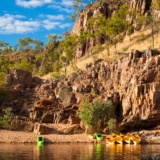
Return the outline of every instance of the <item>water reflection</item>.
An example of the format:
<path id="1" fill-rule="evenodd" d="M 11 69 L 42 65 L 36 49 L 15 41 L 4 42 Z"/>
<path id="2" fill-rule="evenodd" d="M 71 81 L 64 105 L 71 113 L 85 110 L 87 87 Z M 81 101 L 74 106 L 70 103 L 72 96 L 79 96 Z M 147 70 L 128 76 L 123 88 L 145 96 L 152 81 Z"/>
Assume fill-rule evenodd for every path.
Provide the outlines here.
<path id="1" fill-rule="evenodd" d="M 144 156 L 150 153 L 158 153 L 160 149 L 160 145 L 136 145 L 124 144 L 126 145 L 118 144 L 114 145 L 102 144 L 73 144 L 67 143 L 69 144 L 47 144 L 39 146 L 35 144 L 1 144 L 0 153 L 0 160 L 106 160 L 123 160 L 125 159 L 136 160 L 140 159 L 140 157 Z"/>

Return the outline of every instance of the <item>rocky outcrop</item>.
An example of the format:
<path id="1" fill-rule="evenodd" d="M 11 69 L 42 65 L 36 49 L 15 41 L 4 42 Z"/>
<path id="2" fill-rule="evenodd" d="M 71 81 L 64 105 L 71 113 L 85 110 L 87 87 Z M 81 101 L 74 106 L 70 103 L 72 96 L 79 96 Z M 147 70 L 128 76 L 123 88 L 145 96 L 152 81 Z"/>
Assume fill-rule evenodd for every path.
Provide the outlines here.
<path id="1" fill-rule="evenodd" d="M 83 31 L 87 29 L 87 21 L 93 16 L 95 16 L 101 14 L 107 15 L 105 16 L 108 17 L 110 15 L 108 7 L 108 4 L 105 2 L 97 2 L 95 3 L 91 4 L 93 5 L 87 5 L 89 6 L 85 7 L 85 9 L 81 11 L 72 29 L 72 34 L 74 34 L 79 35 L 81 30 L 82 31 Z"/>
<path id="2" fill-rule="evenodd" d="M 21 96 L 13 101 L 9 102 L 9 106 L 13 105 L 15 110 L 17 104 L 21 103 L 21 107 L 16 114 L 25 116 L 30 119 L 28 121 L 44 123 L 48 123 L 79 124 L 80 120 L 78 114 L 80 103 L 83 98 L 88 98 L 91 103 L 94 98 L 98 98 L 102 101 L 108 100 L 113 103 L 115 111 L 119 124 L 119 128 L 124 131 L 126 130 L 143 129 L 155 127 L 159 124 L 160 118 L 160 54 L 158 51 L 149 49 L 142 52 L 136 51 L 129 53 L 128 56 L 111 63 L 108 63 L 101 59 L 97 60 L 92 64 L 88 64 L 85 71 L 79 70 L 66 78 L 57 80 L 50 79 L 46 80 L 41 80 L 33 81 L 34 77 L 30 76 L 31 80 L 28 81 L 29 85 L 25 82 L 28 88 L 26 93 L 25 89 L 19 88 L 21 91 Z M 12 83 L 7 87 L 13 90 L 18 90 L 18 88 L 13 87 L 19 85 L 20 87 L 23 83 L 23 81 L 15 75 L 21 71 L 12 70 L 15 71 L 9 74 L 12 78 Z M 25 73 L 30 75 L 28 72 Z"/>
<path id="3" fill-rule="evenodd" d="M 145 15 L 149 10 L 150 9 L 152 0 L 132 0 L 130 4 L 130 12 L 133 13 L 129 15 L 127 19 L 130 23 L 136 23 L 134 22 L 135 18 L 135 12 L 137 12 L 139 16 L 141 15 Z M 137 19 L 137 16 L 136 17 Z"/>
<path id="4" fill-rule="evenodd" d="M 87 25 L 88 20 L 93 16 L 94 17 L 98 15 L 103 14 L 107 17 L 111 16 L 111 11 L 109 7 L 109 4 L 105 2 L 96 2 L 91 5 L 89 5 L 83 10 L 80 13 L 76 20 L 72 29 L 72 34 L 80 35 L 81 31 L 86 31 L 90 30 L 92 32 L 93 29 L 89 28 Z M 88 40 L 84 43 L 83 44 L 79 44 L 75 47 L 76 53 L 76 58 L 79 58 L 85 55 L 87 51 L 90 52 L 92 52 L 88 50 L 94 46 L 99 43 L 101 43 L 101 40 L 97 38 L 95 38 L 91 40 Z"/>

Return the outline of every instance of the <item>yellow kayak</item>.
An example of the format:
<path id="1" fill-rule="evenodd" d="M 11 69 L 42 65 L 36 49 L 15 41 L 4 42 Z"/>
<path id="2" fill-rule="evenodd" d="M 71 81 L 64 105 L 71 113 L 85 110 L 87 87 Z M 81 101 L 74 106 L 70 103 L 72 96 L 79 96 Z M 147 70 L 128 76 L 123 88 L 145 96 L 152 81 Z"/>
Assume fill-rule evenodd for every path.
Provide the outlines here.
<path id="1" fill-rule="evenodd" d="M 113 137 L 107 136 L 106 139 L 106 143 L 109 144 L 115 144 L 115 139 Z"/>
<path id="2" fill-rule="evenodd" d="M 141 141 L 141 139 L 139 135 L 137 134 L 133 136 L 131 137 L 133 138 L 131 138 L 134 144 L 139 144 Z"/>
<path id="3" fill-rule="evenodd" d="M 123 142 L 123 138 L 121 136 L 117 135 L 114 139 L 116 140 L 114 141 L 120 144 L 124 143 Z"/>
<path id="4" fill-rule="evenodd" d="M 95 139 L 97 137 L 93 134 L 88 134 L 88 137 L 92 139 Z"/>
<path id="5" fill-rule="evenodd" d="M 131 140 L 131 137 L 126 135 L 120 134 L 120 135 L 122 138 L 124 143 L 130 144 Z"/>

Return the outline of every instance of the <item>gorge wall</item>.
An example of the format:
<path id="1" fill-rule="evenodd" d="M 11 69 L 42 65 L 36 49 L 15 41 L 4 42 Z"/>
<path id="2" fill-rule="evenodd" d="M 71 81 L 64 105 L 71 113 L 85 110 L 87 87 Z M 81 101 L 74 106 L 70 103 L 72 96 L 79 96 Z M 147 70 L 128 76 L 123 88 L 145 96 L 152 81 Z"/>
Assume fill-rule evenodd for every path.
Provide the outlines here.
<path id="1" fill-rule="evenodd" d="M 121 1 L 116 1 L 110 0 L 108 1 L 96 2 L 91 5 L 89 5 L 83 10 L 80 13 L 76 20 L 72 29 L 72 34 L 74 34 L 79 35 L 81 31 L 89 31 L 93 32 L 93 29 L 86 26 L 88 21 L 92 16 L 95 17 L 100 14 L 102 14 L 106 16 L 106 18 L 111 17 L 115 12 L 115 11 L 119 9 L 121 5 L 128 3 L 130 6 L 129 8 L 130 14 L 128 14 L 127 19 L 134 27 L 135 29 L 139 29 L 136 21 L 137 15 L 135 18 L 135 10 L 139 16 L 143 15 L 147 15 L 149 10 L 151 6 L 152 1 L 156 1 L 154 0 L 135 0 L 127 1 L 129 0 Z M 79 58 L 87 54 L 91 54 L 92 50 L 92 48 L 98 44 L 103 43 L 103 41 L 99 39 L 95 38 L 93 39 L 92 37 L 92 40 L 89 40 L 82 44 L 76 46 L 75 51 L 76 49 L 76 58 Z M 159 11 L 158 14 L 160 15 Z"/>
<path id="2" fill-rule="evenodd" d="M 92 64 L 88 64 L 85 71 L 80 70 L 72 74 L 71 76 L 57 80 L 50 79 L 42 80 L 36 77 L 32 77 L 30 73 L 20 70 L 15 69 L 11 71 L 9 77 L 10 81 L 8 89 L 14 91 L 14 94 L 18 95 L 16 99 L 8 103 L 8 106 L 12 106 L 17 115 L 25 116 L 30 121 L 44 123 L 65 123 L 80 124 L 80 120 L 77 112 L 79 109 L 81 100 L 85 97 L 93 101 L 93 99 L 98 98 L 102 101 L 107 100 L 111 101 L 113 103 L 115 112 L 118 120 L 119 129 L 125 131 L 125 130 L 144 129 L 157 126 L 160 122 L 160 54 L 158 51 L 149 49 L 143 52 L 136 51 L 129 53 L 129 55 L 121 59 L 110 64 L 100 59 L 96 61 Z"/>

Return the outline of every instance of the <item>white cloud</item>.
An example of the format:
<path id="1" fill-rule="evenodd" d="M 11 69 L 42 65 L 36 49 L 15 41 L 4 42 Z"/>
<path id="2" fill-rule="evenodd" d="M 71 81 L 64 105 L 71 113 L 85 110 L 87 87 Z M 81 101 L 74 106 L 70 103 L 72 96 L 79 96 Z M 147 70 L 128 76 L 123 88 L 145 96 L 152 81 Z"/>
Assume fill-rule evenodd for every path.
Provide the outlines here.
<path id="1" fill-rule="evenodd" d="M 63 29 L 66 28 L 71 27 L 71 23 L 67 23 L 65 24 L 61 24 L 59 27 Z"/>
<path id="2" fill-rule="evenodd" d="M 0 33 L 3 34 L 20 34 L 28 32 L 32 32 L 38 29 L 40 25 L 38 21 L 25 20 L 21 20 L 21 19 L 26 17 L 19 15 L 13 15 L 5 14 L 4 16 L 0 16 L 0 22 L 1 20 L 0 27 Z"/>
<path id="3" fill-rule="evenodd" d="M 16 5 L 21 6 L 27 8 L 33 8 L 45 5 L 46 4 L 52 3 L 52 0 L 28 0 L 30 1 L 26 0 L 16 0 Z"/>
<path id="4" fill-rule="evenodd" d="M 57 10 L 62 12 L 65 13 L 72 13 L 74 10 L 72 8 L 66 7 L 59 5 L 52 4 L 54 5 L 50 5 L 49 8 L 57 9 Z"/>
<path id="5" fill-rule="evenodd" d="M 73 0 L 62 0 L 61 4 L 64 6 L 68 7 L 72 7 Z"/>
<path id="6" fill-rule="evenodd" d="M 41 14 L 37 19 L 27 19 L 25 16 L 21 15 L 14 15 L 6 14 L 2 16 L 0 16 L 0 34 L 21 34 L 26 33 L 35 32 L 41 29 L 51 30 L 54 29 L 60 29 L 69 28 L 71 25 L 71 23 L 65 22 L 65 18 L 64 16 L 60 14 L 61 15 L 45 15 Z"/>
<path id="7" fill-rule="evenodd" d="M 62 12 L 65 13 L 72 13 L 74 11 L 72 6 L 73 0 L 62 0 L 58 2 L 57 1 L 53 1 L 51 5 L 49 5 L 49 8 L 57 9 L 57 10 Z"/>
<path id="8" fill-rule="evenodd" d="M 43 22 L 43 28 L 47 29 L 48 30 L 49 30 L 53 29 L 57 27 L 62 23 L 58 22 L 54 22 L 49 20 L 45 20 L 41 22 Z"/>
<path id="9" fill-rule="evenodd" d="M 64 20 L 65 19 L 64 15 L 47 15 L 48 20 L 49 19 L 56 20 Z"/>

